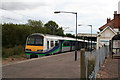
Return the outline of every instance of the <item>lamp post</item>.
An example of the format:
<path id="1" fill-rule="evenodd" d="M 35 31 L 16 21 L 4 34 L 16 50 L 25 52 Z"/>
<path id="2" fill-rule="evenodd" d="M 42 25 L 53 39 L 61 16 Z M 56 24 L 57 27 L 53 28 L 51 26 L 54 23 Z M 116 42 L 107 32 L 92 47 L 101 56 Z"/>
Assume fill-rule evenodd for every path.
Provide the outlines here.
<path id="1" fill-rule="evenodd" d="M 91 27 L 91 53 L 92 51 L 92 25 L 86 25 L 89 26 Z M 77 25 L 80 26 L 82 26 L 82 24 Z"/>
<path id="2" fill-rule="evenodd" d="M 75 14 L 76 16 L 76 46 L 77 46 L 77 12 L 72 12 L 60 11 L 56 11 L 53 13 L 57 13 L 55 14 L 60 13 L 68 13 Z M 75 52 L 75 62 L 77 59 L 77 47 L 76 47 Z"/>
<path id="3" fill-rule="evenodd" d="M 86 25 L 89 26 L 91 27 L 91 53 L 92 51 L 92 25 Z"/>

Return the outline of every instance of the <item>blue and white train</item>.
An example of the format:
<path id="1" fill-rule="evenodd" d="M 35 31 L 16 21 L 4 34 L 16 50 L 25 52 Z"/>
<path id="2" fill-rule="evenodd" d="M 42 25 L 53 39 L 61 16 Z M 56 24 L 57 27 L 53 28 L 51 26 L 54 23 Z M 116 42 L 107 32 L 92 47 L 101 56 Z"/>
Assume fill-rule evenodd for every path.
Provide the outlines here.
<path id="1" fill-rule="evenodd" d="M 32 34 L 27 37 L 25 49 L 25 53 L 27 57 L 27 58 L 31 58 L 33 56 L 38 56 L 36 57 L 41 56 L 43 56 L 53 54 L 64 52 L 69 51 L 74 51 L 76 48 L 77 50 L 83 48 L 81 47 L 87 48 L 87 42 L 89 41 L 80 40 L 82 39 L 77 39 L 77 42 L 75 38 L 66 37 L 51 35 L 45 34 L 35 33 L 33 34 Z"/>

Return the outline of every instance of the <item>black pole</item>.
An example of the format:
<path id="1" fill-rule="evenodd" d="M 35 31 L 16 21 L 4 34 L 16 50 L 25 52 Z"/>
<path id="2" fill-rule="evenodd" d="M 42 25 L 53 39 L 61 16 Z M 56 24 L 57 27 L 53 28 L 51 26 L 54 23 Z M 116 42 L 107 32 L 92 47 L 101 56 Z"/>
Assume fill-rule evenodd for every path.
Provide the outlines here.
<path id="1" fill-rule="evenodd" d="M 77 12 L 72 12 L 60 11 L 56 11 L 53 13 L 69 13 L 76 14 L 76 37 L 75 50 L 75 62 L 77 59 Z"/>
<path id="2" fill-rule="evenodd" d="M 91 54 L 92 52 L 92 24 L 91 26 Z"/>
<path id="3" fill-rule="evenodd" d="M 75 13 L 76 15 L 76 42 L 75 53 L 75 62 L 77 59 L 77 13 Z"/>

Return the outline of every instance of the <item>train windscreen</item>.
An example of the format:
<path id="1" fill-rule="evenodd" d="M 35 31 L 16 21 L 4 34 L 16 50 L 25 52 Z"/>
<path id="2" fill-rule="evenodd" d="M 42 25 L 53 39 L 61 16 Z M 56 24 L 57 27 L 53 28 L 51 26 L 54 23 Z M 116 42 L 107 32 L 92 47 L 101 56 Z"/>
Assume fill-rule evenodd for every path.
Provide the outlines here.
<path id="1" fill-rule="evenodd" d="M 33 36 L 29 36 L 27 40 L 27 45 L 34 45 L 43 46 L 43 37 L 38 35 L 31 35 Z"/>

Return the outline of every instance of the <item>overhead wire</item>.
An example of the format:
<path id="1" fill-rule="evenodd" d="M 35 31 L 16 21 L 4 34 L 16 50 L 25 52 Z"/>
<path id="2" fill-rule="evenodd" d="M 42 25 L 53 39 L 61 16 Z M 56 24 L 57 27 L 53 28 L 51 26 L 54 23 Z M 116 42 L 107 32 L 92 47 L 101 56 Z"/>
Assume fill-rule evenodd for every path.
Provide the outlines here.
<path id="1" fill-rule="evenodd" d="M 26 18 L 28 19 L 25 19 L 26 21 L 30 19 L 36 19 L 33 17 L 29 16 L 21 14 L 21 13 L 9 11 L 4 9 L 0 9 L 4 11 L 5 11 L 16 14 L 17 15 L 19 15 L 23 17 L 22 20 L 18 19 L 16 19 L 8 17 L 2 15 L 1 17 L 6 18 L 4 19 L 12 20 L 16 21 L 16 20 L 21 22 L 21 20 L 24 24 L 26 22 L 23 22 L 23 19 Z"/>

